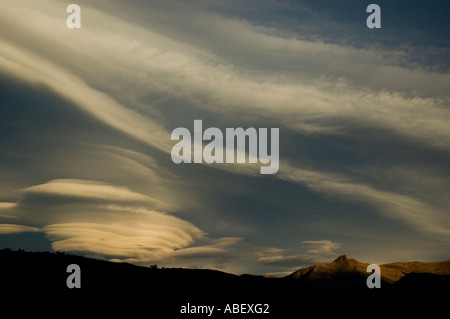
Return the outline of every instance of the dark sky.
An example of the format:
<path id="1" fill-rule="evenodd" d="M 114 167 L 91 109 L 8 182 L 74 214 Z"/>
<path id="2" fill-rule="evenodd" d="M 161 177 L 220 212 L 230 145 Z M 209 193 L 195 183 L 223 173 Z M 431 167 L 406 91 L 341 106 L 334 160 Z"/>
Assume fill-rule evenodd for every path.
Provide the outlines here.
<path id="1" fill-rule="evenodd" d="M 343 253 L 366 262 L 381 263 L 403 260 L 440 260 L 449 259 L 450 119 L 449 29 L 447 1 L 375 1 L 381 8 L 381 29 L 368 29 L 366 8 L 370 1 L 217 1 L 80 1 L 82 28 L 73 30 L 66 27 L 68 1 L 4 1 L 0 15 L 0 240 L 0 247 L 62 251 L 147 265 L 213 268 L 235 273 L 286 274 L 302 266 L 328 261 Z M 193 132 L 195 119 L 202 119 L 204 128 L 279 128 L 279 170 L 275 175 L 260 175 L 260 164 L 173 164 L 171 132 L 181 126 Z"/>

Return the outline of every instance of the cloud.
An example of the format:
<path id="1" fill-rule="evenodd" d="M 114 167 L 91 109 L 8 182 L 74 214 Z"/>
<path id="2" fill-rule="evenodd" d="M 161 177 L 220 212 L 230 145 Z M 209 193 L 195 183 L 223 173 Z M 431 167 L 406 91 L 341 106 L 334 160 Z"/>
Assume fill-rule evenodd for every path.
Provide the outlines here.
<path id="1" fill-rule="evenodd" d="M 81 252 L 106 257 L 113 257 L 122 261 L 143 263 L 156 261 L 170 254 L 176 249 L 192 244 L 203 233 L 191 224 L 161 213 L 148 211 L 148 217 L 137 220 L 132 219 L 128 222 L 115 223 L 111 220 L 103 224 L 93 223 L 76 223 L 52 224 L 41 228 L 51 242 L 54 250 L 70 252 Z"/>
<path id="2" fill-rule="evenodd" d="M 237 237 L 225 237 L 212 240 L 211 239 L 212 243 L 210 245 L 206 245 L 186 248 L 178 250 L 172 255 L 173 257 L 190 258 L 203 258 L 228 257 L 236 253 L 231 251 L 227 249 L 234 246 L 243 240 L 243 238 Z"/>
<path id="3" fill-rule="evenodd" d="M 80 78 L 42 58 L 30 53 L 24 52 L 5 42 L 0 42 L 3 54 L 0 58 L 0 69 L 28 81 L 43 83 L 96 118 L 105 123 L 145 143 L 166 151 L 168 150 L 169 144 L 166 138 L 167 134 L 163 128 L 148 118 L 144 118 L 136 111 L 125 108 L 108 95 L 101 92 L 90 87 Z"/>
<path id="4" fill-rule="evenodd" d="M 304 184 L 311 189 L 315 191 L 329 196 L 376 207 L 382 215 L 390 218 L 399 220 L 409 225 L 422 232 L 435 236 L 450 236 L 450 218 L 431 205 L 405 195 L 386 191 L 378 190 L 368 185 L 356 182 L 346 177 L 337 174 L 320 172 L 295 168 L 288 165 L 284 165 L 285 170 L 280 173 L 279 177 L 285 180 Z"/>
<path id="5" fill-rule="evenodd" d="M 321 240 L 319 241 L 302 241 L 307 247 L 305 252 L 300 254 L 294 254 L 288 250 L 284 250 L 265 251 L 258 260 L 259 263 L 267 266 L 288 267 L 286 268 L 299 267 L 318 263 L 329 262 L 330 258 L 336 255 L 335 249 L 340 249 L 341 245 L 330 240 Z"/>
<path id="6" fill-rule="evenodd" d="M 176 250 L 189 246 L 206 234 L 191 223 L 166 213 L 146 208 L 145 206 L 152 206 L 154 201 L 151 197 L 137 193 L 125 188 L 94 181 L 74 179 L 59 179 L 43 184 L 29 187 L 22 190 L 23 198 L 15 205 L 8 205 L 17 219 L 26 223 L 33 221 L 41 226 L 39 228 L 22 225 L 0 224 L 2 234 L 24 232 L 28 231 L 43 232 L 50 241 L 54 250 L 83 253 L 93 256 L 138 263 L 144 263 L 156 261 L 168 256 Z M 234 239 L 224 239 L 218 242 L 218 246 L 225 246 L 237 241 Z M 71 201 L 61 201 L 61 197 L 71 199 Z"/>
<path id="7" fill-rule="evenodd" d="M 22 190 L 25 193 L 65 197 L 89 200 L 90 199 L 132 202 L 149 202 L 158 203 L 159 201 L 150 197 L 130 191 L 126 188 L 113 186 L 107 184 L 94 181 L 74 179 L 56 179 L 43 184 L 29 187 Z"/>
<path id="8" fill-rule="evenodd" d="M 45 84 L 99 120 L 162 151 L 169 152 L 171 146 L 168 131 L 153 118 L 161 118 L 168 125 L 170 120 L 162 116 L 164 106 L 173 103 L 178 104 L 180 100 L 196 109 L 230 114 L 232 110 L 237 118 L 243 114 L 253 115 L 261 113 L 294 130 L 316 134 L 327 133 L 342 134 L 355 127 L 378 127 L 432 146 L 449 149 L 450 130 L 447 125 L 450 115 L 447 109 L 449 74 L 430 71 L 419 67 L 409 67 L 402 64 L 406 52 L 373 48 L 367 49 L 276 35 L 270 28 L 255 27 L 246 22 L 228 19 L 206 12 L 194 12 L 199 20 L 193 21 L 190 15 L 177 16 L 174 26 L 158 25 L 160 32 L 151 31 L 111 13 L 106 14 L 87 5 L 82 8 L 100 22 L 95 29 L 87 27 L 77 35 L 59 26 L 60 18 L 55 16 L 54 2 L 48 0 L 35 9 L 49 8 L 45 21 L 49 25 L 45 32 L 34 27 L 42 18 L 33 10 L 20 5 L 10 5 L 4 15 L 19 11 L 26 25 L 4 18 L 10 25 L 5 30 L 21 29 L 21 36 L 6 34 L 7 41 L 1 41 L 2 56 L 0 68 L 16 76 Z M 256 57 L 261 60 L 262 65 L 276 65 L 275 69 L 249 68 L 243 66 Z M 64 61 L 41 45 L 49 41 L 64 51 Z M 192 35 L 200 26 L 206 38 L 195 48 L 191 45 Z M 33 53 L 24 51 L 18 44 L 31 35 L 37 40 L 27 43 Z M 148 102 L 147 96 L 168 96 L 165 103 Z M 190 28 L 181 28 L 175 35 L 167 31 L 182 24 L 188 20 Z M 216 49 L 226 47 L 238 48 L 230 60 L 226 51 Z M 170 16 L 162 4 L 155 2 L 155 11 Z M 72 42 L 68 44 L 58 40 L 69 35 Z M 107 76 L 117 79 L 108 84 L 102 80 Z M 241 65 L 236 57 L 249 58 Z M 131 96 L 125 107 L 120 101 Z M 294 66 L 298 69 L 296 73 L 288 72 Z M 99 53 L 104 57 L 101 61 L 97 58 Z"/>
<path id="9" fill-rule="evenodd" d="M 0 209 L 7 209 L 12 208 L 16 206 L 16 203 L 4 202 L 0 202 Z"/>
<path id="10" fill-rule="evenodd" d="M 194 247 L 190 247 L 177 250 L 169 256 L 169 259 L 176 259 L 181 258 L 181 259 L 204 260 L 213 260 L 215 268 L 224 268 L 226 262 L 232 259 L 243 257 L 244 255 L 248 256 L 251 255 L 238 248 L 237 250 L 236 245 L 241 242 L 244 238 L 236 237 L 225 237 L 211 240 L 211 244 L 207 245 L 201 245 Z"/>
<path id="11" fill-rule="evenodd" d="M 318 241 L 302 241 L 302 243 L 307 245 L 311 248 L 307 250 L 307 253 L 312 254 L 318 254 L 331 255 L 335 254 L 334 250 L 337 249 L 341 247 L 341 245 L 337 243 L 335 243 L 329 240 L 322 240 Z"/>
<path id="12" fill-rule="evenodd" d="M 13 234 L 27 232 L 38 232 L 40 228 L 25 226 L 21 225 L 9 224 L 0 224 L 0 234 L 4 235 L 7 234 Z"/>
<path id="13" fill-rule="evenodd" d="M 0 202 L 0 218 L 5 218 L 9 219 L 11 218 L 15 218 L 15 214 L 11 213 L 16 206 L 17 205 L 16 203 L 4 202 Z"/>

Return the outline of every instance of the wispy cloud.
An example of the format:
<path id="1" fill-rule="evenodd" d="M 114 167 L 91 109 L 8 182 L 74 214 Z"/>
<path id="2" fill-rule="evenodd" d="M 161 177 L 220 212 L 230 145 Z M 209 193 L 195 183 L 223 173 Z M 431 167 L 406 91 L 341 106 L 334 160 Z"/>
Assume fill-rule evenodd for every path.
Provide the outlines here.
<path id="1" fill-rule="evenodd" d="M 304 184 L 315 191 L 331 196 L 376 207 L 384 216 L 402 221 L 420 231 L 437 236 L 450 236 L 450 218 L 431 205 L 405 195 L 379 190 L 367 185 L 353 181 L 351 179 L 335 174 L 329 174 L 308 170 L 299 169 L 286 166 L 280 177 L 286 180 Z"/>
<path id="2" fill-rule="evenodd" d="M 334 254 L 334 250 L 340 248 L 340 244 L 332 242 L 333 241 L 327 240 L 321 240 L 319 241 L 303 241 L 302 243 L 307 245 L 310 247 L 309 248 L 306 253 L 315 254 L 321 254 L 330 255 Z"/>
<path id="3" fill-rule="evenodd" d="M 30 227 L 21 225 L 9 224 L 0 224 L 0 234 L 13 234 L 27 232 L 38 232 L 39 230 L 38 228 L 34 227 Z"/>
<path id="4" fill-rule="evenodd" d="M 336 250 L 340 248 L 341 245 L 330 240 L 321 240 L 317 241 L 302 241 L 302 245 L 306 246 L 300 254 L 290 251 L 285 251 L 281 250 L 277 251 L 268 251 L 262 254 L 262 255 L 258 260 L 258 262 L 264 265 L 283 267 L 287 268 L 298 267 L 319 263 L 329 262 L 332 257 L 336 256 Z"/>
<path id="5" fill-rule="evenodd" d="M 156 200 L 144 195 L 133 192 L 123 187 L 117 187 L 94 181 L 90 181 L 74 179 L 57 179 L 44 184 L 29 187 L 22 190 L 22 192 L 36 194 L 59 196 L 76 198 L 81 199 L 100 199 L 114 201 L 150 202 L 158 202 Z"/>
<path id="6" fill-rule="evenodd" d="M 423 143 L 448 149 L 450 132 L 447 123 L 450 116 L 445 106 L 450 102 L 447 95 L 450 78 L 449 74 L 404 66 L 402 62 L 406 53 L 373 48 L 364 49 L 343 45 L 281 37 L 270 33 L 270 29 L 256 28 L 245 22 L 225 19 L 213 14 L 199 13 L 203 22 L 214 21 L 202 45 L 195 49 L 189 44 L 191 29 L 171 39 L 163 32 L 157 33 L 86 6 L 85 11 L 101 22 L 95 29 L 87 28 L 75 36 L 59 25 L 61 19 L 50 9 L 45 20 L 52 32 L 40 32 L 33 26 L 40 21 L 34 10 L 12 4 L 3 14 L 9 16 L 17 9 L 27 23 L 21 26 L 23 37 L 6 33 L 7 41 L 2 41 L 2 69 L 25 79 L 46 84 L 100 120 L 140 140 L 167 152 L 170 148 L 166 129 L 147 115 L 161 116 L 161 106 L 179 99 L 195 107 L 222 113 L 232 111 L 236 114 L 260 114 L 264 112 L 292 129 L 310 133 L 333 133 L 342 133 L 353 127 L 376 126 L 417 140 Z M 217 52 L 210 54 L 209 46 L 217 45 L 217 39 L 233 48 L 246 48 L 247 51 L 233 53 L 241 58 L 246 55 L 283 63 L 274 70 L 250 70 L 233 60 L 226 59 Z M 52 43 L 64 51 L 64 62 L 45 49 L 37 39 Z M 170 96 L 169 100 L 161 105 L 145 101 L 148 94 L 162 94 Z M 34 52 L 26 52 L 19 45 L 28 38 L 24 34 L 33 34 L 36 40 L 28 44 Z M 118 101 L 130 90 L 134 99 L 125 106 Z M 118 79 L 110 84 L 103 81 L 108 74 Z M 285 71 L 293 66 L 300 69 L 294 75 Z M 53 1 L 46 1 L 40 8 L 54 7 Z M 68 36 L 72 39 L 70 45 L 58 40 Z M 97 57 L 100 51 L 103 57 L 101 62 Z M 189 24 L 194 30 L 198 24 Z M 140 108 L 144 102 L 146 111 Z M 17 24 L 9 19 L 11 25 Z"/>
<path id="7" fill-rule="evenodd" d="M 13 208 L 16 204 L 17 203 L 5 202 L 0 202 L 0 209 L 4 209 Z"/>
<path id="8" fill-rule="evenodd" d="M 197 262 L 218 266 L 251 257 L 255 264 L 276 267 L 316 262 L 353 243 L 330 237 L 329 231 L 304 228 L 302 232 L 290 231 L 295 240 L 284 235 L 291 226 L 301 227 L 318 218 L 322 222 L 330 217 L 329 200 L 337 200 L 352 212 L 367 209 L 381 217 L 374 229 L 396 220 L 433 242 L 450 236 L 450 223 L 446 209 L 448 200 L 448 153 L 450 149 L 449 74 L 438 60 L 434 66 L 428 48 L 418 47 L 393 33 L 395 45 L 385 46 L 379 43 L 356 44 L 340 35 L 329 41 L 331 37 L 360 27 L 339 25 L 303 3 L 268 1 L 259 4 L 255 15 L 231 14 L 255 5 L 238 1 L 158 1 L 129 3 L 125 1 L 82 1 L 82 29 L 70 30 L 65 27 L 65 3 L 53 0 L 5 0 L 0 15 L 0 80 L 19 79 L 17 91 L 6 89 L 0 128 L 7 138 L 1 140 L 0 172 L 2 178 L 0 212 L 4 233 L 38 229 L 46 234 L 55 249 L 75 251 L 135 262 Z M 191 128 L 194 119 L 200 119 L 210 127 L 280 127 L 280 171 L 272 177 L 259 177 L 259 165 L 175 165 L 170 161 L 171 131 L 180 126 Z M 292 11 L 308 18 L 307 23 L 283 16 L 265 15 Z M 334 31 L 327 39 L 317 32 L 325 20 Z M 27 96 L 43 100 L 34 110 L 30 101 L 16 102 Z M 280 248 L 274 248 L 266 239 L 267 235 L 277 239 Z M 449 48 L 430 48 L 445 56 Z M 49 121 L 41 124 L 34 117 L 40 114 Z M 258 13 L 266 23 L 252 23 Z M 309 238 L 328 238 L 314 241 Z"/>

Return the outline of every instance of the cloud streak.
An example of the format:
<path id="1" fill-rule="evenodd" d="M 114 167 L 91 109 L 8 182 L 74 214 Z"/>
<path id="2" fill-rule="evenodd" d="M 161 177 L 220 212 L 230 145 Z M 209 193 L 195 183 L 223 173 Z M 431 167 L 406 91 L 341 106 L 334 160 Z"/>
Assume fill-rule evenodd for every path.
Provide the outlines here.
<path id="1" fill-rule="evenodd" d="M 450 236 L 450 220 L 447 215 L 430 205 L 405 195 L 378 190 L 370 186 L 355 182 L 347 178 L 338 175 L 299 169 L 290 167 L 281 173 L 279 178 L 298 183 L 303 183 L 313 190 L 327 195 L 358 203 L 368 204 L 377 208 L 384 216 L 402 221 L 420 231 L 437 236 L 445 236 L 446 238 Z"/>
<path id="2" fill-rule="evenodd" d="M 276 250 L 264 252 L 258 260 L 259 264 L 281 267 L 286 267 L 288 268 L 297 267 L 297 269 L 302 266 L 325 262 L 336 256 L 336 250 L 340 248 L 341 245 L 330 240 L 321 240 L 317 241 L 301 241 L 306 247 L 302 254 L 293 254 L 293 252 Z"/>
<path id="3" fill-rule="evenodd" d="M 21 225 L 9 224 L 0 224 L 0 234 L 14 234 L 26 232 L 38 232 L 39 230 L 38 228 L 34 227 L 30 227 Z"/>
<path id="4" fill-rule="evenodd" d="M 29 187 L 22 190 L 21 191 L 25 193 L 64 197 L 89 200 L 88 199 L 130 202 L 140 203 L 138 202 L 151 202 L 158 204 L 159 201 L 148 196 L 136 193 L 131 191 L 126 188 L 113 186 L 98 182 L 85 180 L 71 179 L 57 179 L 44 184 Z"/>
<path id="5" fill-rule="evenodd" d="M 264 112 L 292 129 L 310 133 L 342 133 L 353 127 L 376 126 L 436 147 L 449 149 L 450 130 L 446 124 L 450 116 L 445 105 L 449 105 L 448 90 L 450 75 L 418 68 L 408 68 L 401 64 L 405 52 L 353 48 L 348 46 L 277 36 L 262 28 L 256 28 L 244 22 L 229 20 L 205 13 L 200 14 L 202 22 L 215 21 L 204 41 L 210 40 L 194 50 L 188 43 L 190 39 L 185 33 L 177 36 L 175 41 L 164 35 L 153 32 L 88 7 L 86 11 L 101 22 L 95 30 L 88 29 L 74 37 L 71 46 L 58 40 L 68 34 L 66 29 L 58 27 L 59 17 L 46 18 L 54 33 L 36 33 L 33 24 L 39 22 L 31 11 L 19 6 L 10 6 L 8 14 L 20 9 L 28 24 L 22 27 L 22 31 L 32 34 L 46 42 L 50 41 L 65 52 L 67 66 L 61 66 L 45 57 L 37 40 L 30 44 L 36 51 L 27 54 L 10 41 L 2 41 L 2 69 L 31 81 L 38 81 L 46 84 L 100 120 L 117 129 L 159 149 L 168 152 L 170 148 L 166 129 L 145 114 L 161 116 L 159 107 L 146 102 L 146 111 L 138 110 L 145 98 L 141 92 L 170 95 L 202 109 L 224 112 L 259 114 Z M 249 56 L 270 56 L 270 61 L 290 61 L 285 63 L 301 68 L 295 75 L 279 75 L 285 68 L 268 72 L 251 70 L 208 51 L 208 45 L 217 44 L 212 38 L 219 38 L 230 46 L 238 48 L 245 47 L 250 49 Z M 134 103 L 124 106 L 117 102 L 120 98 L 118 94 L 130 89 L 131 83 L 147 83 L 133 89 Z M 119 79 L 110 85 L 102 81 L 106 72 Z M 99 51 L 105 57 L 102 63 L 96 57 Z M 82 68 L 84 77 L 75 70 L 75 55 L 77 69 Z M 93 86 L 84 81 L 83 77 L 95 82 Z M 45 7 L 55 6 L 51 1 L 47 1 Z M 17 44 L 22 39 L 10 36 Z M 414 96 L 407 88 L 415 87 Z M 134 58 L 124 60 L 128 55 Z M 244 56 L 236 51 L 236 56 Z M 102 88 L 102 92 L 92 87 Z"/>

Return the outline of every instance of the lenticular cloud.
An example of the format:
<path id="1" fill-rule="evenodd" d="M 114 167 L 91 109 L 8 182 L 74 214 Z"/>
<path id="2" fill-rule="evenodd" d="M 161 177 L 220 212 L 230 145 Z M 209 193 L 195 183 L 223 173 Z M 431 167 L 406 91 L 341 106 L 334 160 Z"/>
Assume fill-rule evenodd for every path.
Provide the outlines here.
<path id="1" fill-rule="evenodd" d="M 174 250 L 185 248 L 204 235 L 202 231 L 189 222 L 154 209 L 160 202 L 148 196 L 136 193 L 126 188 L 93 181 L 74 179 L 59 179 L 43 184 L 29 187 L 22 190 L 22 198 L 17 205 L 11 207 L 10 214 L 21 220 L 34 223 L 34 225 L 20 225 L 4 224 L 0 225 L 0 230 L 4 233 L 15 233 L 29 231 L 42 231 L 50 241 L 54 250 L 60 251 L 85 253 L 94 256 L 132 262 L 151 262 L 165 257 L 171 254 Z"/>

